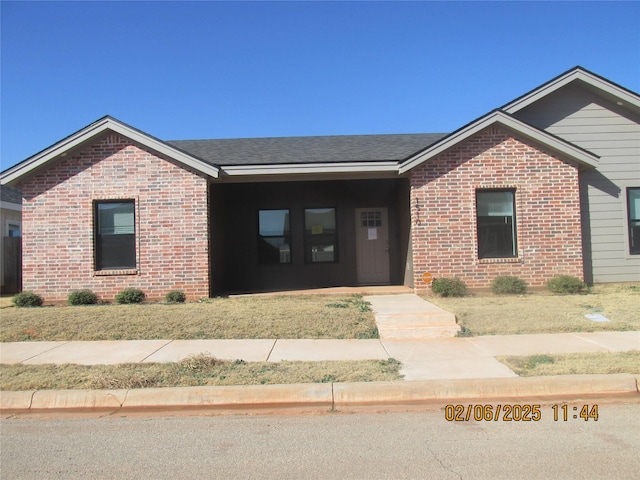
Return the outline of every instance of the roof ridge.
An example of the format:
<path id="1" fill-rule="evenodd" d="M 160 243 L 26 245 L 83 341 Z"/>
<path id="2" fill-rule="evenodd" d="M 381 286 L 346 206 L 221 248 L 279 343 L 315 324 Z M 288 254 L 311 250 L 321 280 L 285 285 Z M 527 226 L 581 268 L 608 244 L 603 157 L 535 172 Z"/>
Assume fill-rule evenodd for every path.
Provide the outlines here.
<path id="1" fill-rule="evenodd" d="M 321 138 L 351 138 L 374 137 L 402 137 L 440 135 L 447 135 L 447 132 L 419 132 L 417 133 L 389 133 L 367 134 L 352 134 L 318 135 L 303 135 L 281 136 L 251 137 L 238 137 L 216 138 L 184 139 L 176 139 L 166 140 L 164 141 L 170 143 L 179 142 L 220 141 L 235 141 L 270 140 L 302 139 Z"/>

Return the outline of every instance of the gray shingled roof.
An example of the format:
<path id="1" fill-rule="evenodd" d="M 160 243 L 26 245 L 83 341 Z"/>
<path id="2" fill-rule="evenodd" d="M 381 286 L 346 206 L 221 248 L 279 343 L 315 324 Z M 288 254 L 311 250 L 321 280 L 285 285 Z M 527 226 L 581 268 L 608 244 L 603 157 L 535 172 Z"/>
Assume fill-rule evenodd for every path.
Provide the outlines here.
<path id="1" fill-rule="evenodd" d="M 206 140 L 178 140 L 165 142 L 214 165 L 225 166 L 283 164 L 377 161 L 400 161 L 429 146 L 445 136 L 447 134 L 386 134 L 382 135 L 355 135 L 300 137 L 257 138 Z"/>

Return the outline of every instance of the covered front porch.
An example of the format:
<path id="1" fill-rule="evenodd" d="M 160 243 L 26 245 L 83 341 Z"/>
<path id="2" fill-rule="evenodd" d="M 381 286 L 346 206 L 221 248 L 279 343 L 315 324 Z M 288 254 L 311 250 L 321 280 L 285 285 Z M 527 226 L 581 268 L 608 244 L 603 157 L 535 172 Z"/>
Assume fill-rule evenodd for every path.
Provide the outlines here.
<path id="1" fill-rule="evenodd" d="M 332 180 L 218 183 L 210 184 L 210 239 L 211 295 L 373 285 L 411 285 L 410 238 L 409 182 L 406 178 L 360 180 L 348 179 Z"/>

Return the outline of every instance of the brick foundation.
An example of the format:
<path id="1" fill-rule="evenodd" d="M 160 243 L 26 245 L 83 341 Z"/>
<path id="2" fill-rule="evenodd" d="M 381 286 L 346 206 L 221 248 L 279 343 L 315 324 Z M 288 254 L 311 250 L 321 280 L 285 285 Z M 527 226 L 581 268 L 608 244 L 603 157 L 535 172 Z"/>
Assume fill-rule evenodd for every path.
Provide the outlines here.
<path id="1" fill-rule="evenodd" d="M 426 286 L 422 278 L 423 272 L 432 272 L 433 278 L 446 277 L 458 277 L 472 288 L 487 288 L 496 276 L 511 275 L 520 277 L 533 287 L 540 286 L 557 274 L 566 274 L 583 278 L 578 172 L 576 166 L 560 160 L 513 136 L 505 130 L 492 126 L 413 170 L 411 174 L 411 202 L 413 258 L 415 288 L 422 291 Z M 518 258 L 500 259 L 479 259 L 476 219 L 475 191 L 484 188 L 504 188 L 515 189 Z"/>
<path id="2" fill-rule="evenodd" d="M 172 289 L 184 290 L 189 301 L 209 295 L 209 270 L 208 193 L 207 180 L 150 152 L 140 148 L 124 137 L 111 133 L 21 184 L 23 195 L 23 289 L 36 292 L 49 301 L 64 301 L 71 290 L 84 288 L 91 289 L 104 301 L 112 301 L 116 293 L 127 287 L 135 287 L 143 290 L 151 300 L 161 299 Z M 135 201 L 137 269 L 120 271 L 94 271 L 93 201 L 131 198 Z"/>

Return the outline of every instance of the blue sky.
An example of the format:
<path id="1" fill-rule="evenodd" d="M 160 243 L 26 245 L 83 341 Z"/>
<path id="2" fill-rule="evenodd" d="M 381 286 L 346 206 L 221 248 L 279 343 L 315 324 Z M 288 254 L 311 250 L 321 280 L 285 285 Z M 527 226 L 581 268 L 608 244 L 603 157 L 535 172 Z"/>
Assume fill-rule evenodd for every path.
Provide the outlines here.
<path id="1" fill-rule="evenodd" d="M 1 37 L 1 169 L 8 168 L 107 114 L 164 140 L 184 139 L 392 133 L 450 132 L 579 64 L 637 93 L 640 89 L 640 2 L 162 2 L 14 2 L 0 1 Z"/>

